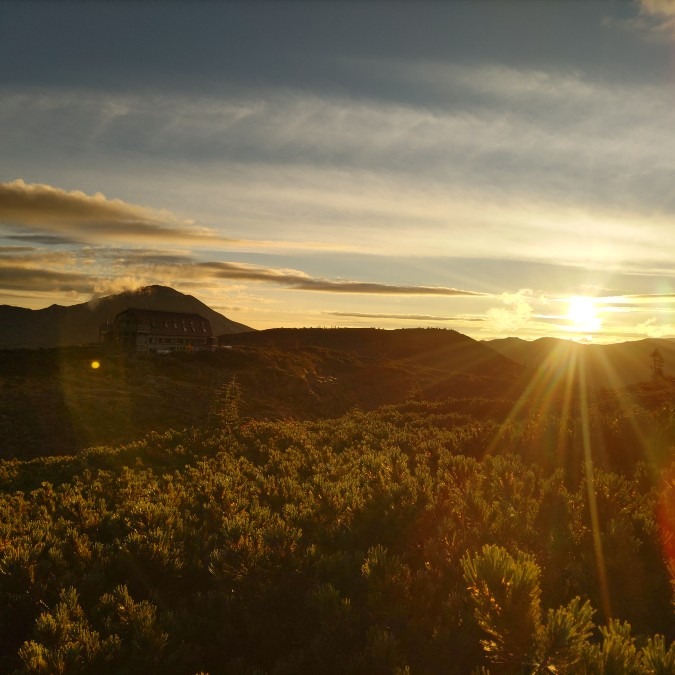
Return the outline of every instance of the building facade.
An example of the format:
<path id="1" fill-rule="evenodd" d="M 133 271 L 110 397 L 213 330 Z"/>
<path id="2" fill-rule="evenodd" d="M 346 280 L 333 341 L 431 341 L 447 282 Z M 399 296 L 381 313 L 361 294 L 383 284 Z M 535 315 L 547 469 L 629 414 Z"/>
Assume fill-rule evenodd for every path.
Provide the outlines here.
<path id="1" fill-rule="evenodd" d="M 145 352 L 168 353 L 177 351 L 214 350 L 218 341 L 213 335 L 210 323 L 207 319 L 197 314 L 159 311 L 130 308 L 119 313 L 112 322 L 101 327 L 101 335 L 102 341 L 124 351 L 139 353 Z"/>

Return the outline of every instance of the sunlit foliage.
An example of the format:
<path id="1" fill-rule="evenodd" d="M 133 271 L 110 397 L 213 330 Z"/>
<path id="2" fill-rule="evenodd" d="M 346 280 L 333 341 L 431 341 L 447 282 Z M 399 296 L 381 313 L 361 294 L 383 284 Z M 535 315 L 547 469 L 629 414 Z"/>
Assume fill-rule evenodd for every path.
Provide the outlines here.
<path id="1" fill-rule="evenodd" d="M 241 417 L 239 386 L 232 380 L 223 387 L 219 411 L 207 425 L 151 434 L 127 446 L 91 448 L 77 455 L 0 462 L 0 671 L 24 673 L 347 673 L 672 673 L 675 662 L 672 572 L 663 514 L 669 471 L 663 459 L 675 444 L 672 416 L 656 408 L 642 408 L 657 455 L 615 453 L 607 437 L 592 476 L 600 530 L 593 533 L 576 420 L 522 415 L 501 424 L 499 400 L 414 401 L 365 413 L 356 409 L 338 419 L 315 421 L 262 421 Z M 605 616 L 598 589 L 596 535 L 604 549 L 612 615 Z M 618 409 L 599 400 L 592 411 L 600 439 L 611 419 L 621 426 Z"/>

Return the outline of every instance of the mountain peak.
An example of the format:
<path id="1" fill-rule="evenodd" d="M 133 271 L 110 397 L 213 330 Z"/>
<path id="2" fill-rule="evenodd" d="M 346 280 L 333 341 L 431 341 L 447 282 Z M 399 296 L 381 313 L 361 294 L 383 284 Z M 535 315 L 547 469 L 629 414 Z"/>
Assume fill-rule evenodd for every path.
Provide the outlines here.
<path id="1" fill-rule="evenodd" d="M 88 302 L 66 307 L 56 305 L 40 310 L 26 310 L 19 321 L 15 314 L 5 310 L 0 317 L 0 348 L 46 348 L 99 342 L 99 329 L 102 324 L 112 321 L 118 313 L 130 308 L 198 314 L 209 320 L 215 335 L 251 331 L 250 327 L 231 320 L 210 308 L 202 302 L 190 295 L 186 295 L 168 286 L 152 285 L 94 299 Z"/>

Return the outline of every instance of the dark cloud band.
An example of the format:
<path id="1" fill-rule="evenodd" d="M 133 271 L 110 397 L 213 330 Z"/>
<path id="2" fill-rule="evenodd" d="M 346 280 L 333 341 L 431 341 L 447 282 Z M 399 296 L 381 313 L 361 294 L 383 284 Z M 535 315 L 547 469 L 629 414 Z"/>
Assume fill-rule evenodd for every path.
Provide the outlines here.
<path id="1" fill-rule="evenodd" d="M 24 235 L 10 235 L 16 238 L 30 238 L 50 244 L 65 243 L 73 239 L 91 241 L 103 238 L 122 237 L 131 240 L 157 240 L 176 243 L 188 242 L 196 244 L 217 241 L 223 243 L 229 240 L 198 229 L 187 227 L 167 211 L 158 212 L 117 199 L 108 199 L 102 194 L 88 195 L 80 191 L 67 191 L 44 184 L 29 184 L 20 179 L 7 183 L 0 183 L 0 221 L 10 226 L 36 228 L 40 231 Z"/>
<path id="2" fill-rule="evenodd" d="M 62 272 L 14 266 L 1 266 L 0 271 L 0 288 L 9 290 L 32 291 L 52 291 L 86 293 L 93 293 L 95 288 L 94 279 L 84 274 Z"/>
<path id="3" fill-rule="evenodd" d="M 217 263 L 202 263 L 195 266 L 215 278 L 248 281 L 254 281 L 271 283 L 298 290 L 339 293 L 398 295 L 474 296 L 484 296 L 485 294 L 471 291 L 447 287 L 394 285 L 372 282 L 366 282 L 346 280 L 332 280 L 309 276 L 295 270 L 286 270 L 245 264 L 225 262 Z"/>

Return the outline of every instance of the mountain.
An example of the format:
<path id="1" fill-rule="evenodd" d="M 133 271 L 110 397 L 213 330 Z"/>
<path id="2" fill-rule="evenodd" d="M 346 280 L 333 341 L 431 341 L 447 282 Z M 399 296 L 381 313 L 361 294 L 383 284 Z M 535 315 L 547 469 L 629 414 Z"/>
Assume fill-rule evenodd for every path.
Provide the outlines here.
<path id="1" fill-rule="evenodd" d="M 583 369 L 588 384 L 597 387 L 619 388 L 648 380 L 652 377 L 652 362 L 650 355 L 658 348 L 664 359 L 664 375 L 675 376 L 675 340 L 652 338 L 612 344 L 584 344 L 557 338 L 541 338 L 530 342 L 516 337 L 484 341 L 487 346 L 518 363 L 531 368 L 561 374 L 574 365 L 579 372 Z"/>
<path id="2" fill-rule="evenodd" d="M 54 305 L 40 310 L 35 310 L 5 305 L 0 306 L 0 348 L 46 348 L 95 343 L 99 342 L 100 325 L 113 319 L 120 312 L 132 308 L 193 313 L 199 314 L 210 321 L 214 335 L 254 330 L 245 325 L 235 322 L 216 312 L 192 296 L 183 294 L 169 287 L 153 285 L 71 306 Z"/>
<path id="3" fill-rule="evenodd" d="M 241 345 L 282 349 L 320 348 L 349 353 L 362 357 L 380 360 L 386 359 L 405 362 L 427 368 L 437 369 L 445 373 L 458 372 L 493 375 L 510 373 L 516 367 L 512 360 L 491 349 L 484 344 L 454 330 L 432 329 L 407 329 L 389 330 L 369 328 L 299 328 L 295 329 L 278 328 L 260 331 L 219 336 L 221 345 Z"/>

